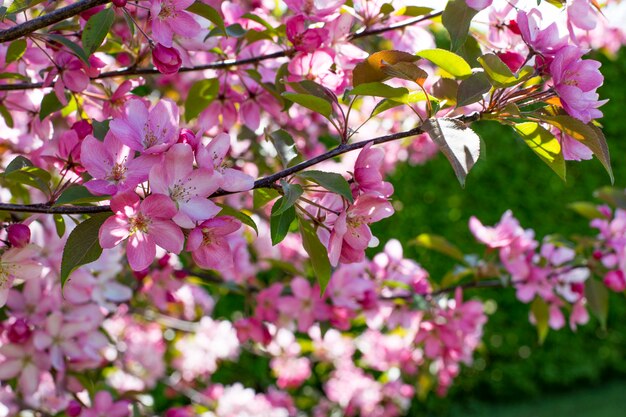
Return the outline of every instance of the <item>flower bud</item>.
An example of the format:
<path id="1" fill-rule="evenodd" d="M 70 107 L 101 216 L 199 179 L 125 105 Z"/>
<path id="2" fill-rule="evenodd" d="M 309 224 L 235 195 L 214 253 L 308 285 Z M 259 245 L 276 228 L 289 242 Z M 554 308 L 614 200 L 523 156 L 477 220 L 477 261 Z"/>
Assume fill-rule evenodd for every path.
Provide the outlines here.
<path id="1" fill-rule="evenodd" d="M 125 7 L 127 3 L 127 0 L 112 0 L 112 3 L 117 7 Z"/>
<path id="2" fill-rule="evenodd" d="M 169 48 L 157 43 L 155 48 L 152 51 L 153 62 L 159 72 L 163 74 L 173 74 L 177 73 L 182 64 L 182 61 L 179 52 L 174 48 Z"/>
<path id="3" fill-rule="evenodd" d="M 517 72 L 521 67 L 524 64 L 525 60 L 524 56 L 520 54 L 515 52 L 507 51 L 508 52 L 497 53 L 498 57 L 507 65 L 512 72 Z"/>
<path id="4" fill-rule="evenodd" d="M 603 280 L 604 284 L 610 289 L 616 292 L 623 292 L 626 288 L 626 280 L 624 274 L 620 269 L 615 271 L 609 271 L 605 276 Z"/>
<path id="5" fill-rule="evenodd" d="M 199 139 L 196 136 L 192 130 L 186 128 L 182 128 L 179 134 L 178 143 L 185 143 L 191 146 L 194 151 L 196 151 L 199 143 Z"/>
<path id="6" fill-rule="evenodd" d="M 86 120 L 81 120 L 73 124 L 71 128 L 76 132 L 80 140 L 82 140 L 87 136 L 93 133 L 93 126 Z"/>
<path id="7" fill-rule="evenodd" d="M 29 326 L 25 319 L 21 318 L 16 320 L 13 324 L 8 327 L 7 334 L 7 338 L 13 343 L 18 344 L 22 344 L 26 342 L 31 337 L 32 331 Z"/>
<path id="8" fill-rule="evenodd" d="M 70 417 L 77 417 L 81 414 L 82 410 L 82 408 L 80 404 L 76 401 L 75 400 L 71 400 L 68 405 L 66 409 L 66 414 Z"/>
<path id="9" fill-rule="evenodd" d="M 29 243 L 30 243 L 31 233 L 29 227 L 20 223 L 15 224 L 11 224 L 7 229 L 7 239 L 11 246 L 18 247 L 23 247 Z"/>

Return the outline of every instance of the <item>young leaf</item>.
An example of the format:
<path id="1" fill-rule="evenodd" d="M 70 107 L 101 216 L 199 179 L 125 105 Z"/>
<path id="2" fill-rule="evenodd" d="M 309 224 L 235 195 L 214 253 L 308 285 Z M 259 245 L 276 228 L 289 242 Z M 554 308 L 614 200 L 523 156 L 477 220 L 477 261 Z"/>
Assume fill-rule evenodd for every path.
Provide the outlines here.
<path id="1" fill-rule="evenodd" d="M 606 323 L 608 315 L 609 303 L 609 293 L 607 287 L 601 282 L 590 277 L 585 283 L 585 296 L 588 302 L 590 311 L 593 313 L 600 322 L 602 328 L 606 330 Z"/>
<path id="2" fill-rule="evenodd" d="M 573 202 L 569 204 L 568 203 L 567 207 L 586 218 L 592 220 L 598 218 L 605 218 L 604 214 L 603 214 L 598 210 L 597 205 L 589 202 Z"/>
<path id="3" fill-rule="evenodd" d="M 443 237 L 435 235 L 429 234 L 424 233 L 419 235 L 412 243 L 425 248 L 439 252 L 447 256 L 457 260 L 464 263 L 463 252 Z"/>
<path id="4" fill-rule="evenodd" d="M 361 63 L 357 64 L 353 71 L 353 86 L 357 86 L 361 84 L 373 82 L 382 81 L 389 77 L 383 70 L 384 67 L 395 64 L 399 62 L 413 62 L 418 59 L 416 56 L 402 51 L 389 50 L 374 53 Z"/>
<path id="5" fill-rule="evenodd" d="M 514 125 L 514 128 L 528 146 L 558 175 L 565 181 L 566 169 L 565 162 L 561 151 L 561 147 L 557 139 L 547 130 L 535 122 L 525 122 Z"/>
<path id="6" fill-rule="evenodd" d="M 100 46 L 106 37 L 114 21 L 115 15 L 112 6 L 101 11 L 90 17 L 86 24 L 82 34 L 82 42 L 85 52 L 89 55 L 93 54 Z"/>
<path id="7" fill-rule="evenodd" d="M 336 193 L 347 199 L 351 204 L 353 201 L 353 196 L 349 185 L 347 181 L 343 176 L 339 174 L 314 170 L 297 173 L 297 175 L 301 178 L 315 182 L 324 188 L 328 190 Z"/>
<path id="8" fill-rule="evenodd" d="M 265 205 L 274 199 L 280 196 L 279 192 L 274 189 L 268 188 L 259 188 L 253 190 L 253 209 L 257 210 Z"/>
<path id="9" fill-rule="evenodd" d="M 399 87 L 395 88 L 380 82 L 373 82 L 369 83 L 364 83 L 359 85 L 352 90 L 347 94 L 354 95 L 382 97 L 386 98 L 399 97 L 408 94 L 409 92 L 405 87 Z"/>
<path id="10" fill-rule="evenodd" d="M 399 62 L 395 64 L 386 65 L 381 68 L 383 72 L 389 76 L 415 82 L 419 85 L 422 86 L 428 77 L 427 73 L 413 62 Z"/>
<path id="11" fill-rule="evenodd" d="M 27 48 L 27 43 L 25 39 L 19 39 L 10 43 L 6 51 L 6 65 L 16 61 L 21 58 L 24 54 Z"/>
<path id="12" fill-rule="evenodd" d="M 81 185 L 72 185 L 65 190 L 59 197 L 56 201 L 54 205 L 58 206 L 66 204 L 82 204 L 96 202 L 110 199 L 110 196 L 95 196 L 89 192 L 87 188 Z"/>
<path id="13" fill-rule="evenodd" d="M 468 35 L 471 22 L 477 11 L 467 5 L 465 0 L 452 0 L 447 3 L 442 16 L 442 23 L 449 33 L 451 41 L 451 50 L 455 51 L 463 46 Z"/>
<path id="14" fill-rule="evenodd" d="M 55 225 L 55 227 L 58 237 L 61 238 L 64 236 L 66 228 L 65 222 L 63 217 L 59 214 L 55 214 L 54 213 L 53 218 Z"/>
<path id="15" fill-rule="evenodd" d="M 309 94 L 317 97 L 329 102 L 330 104 L 337 103 L 338 105 L 338 100 L 335 94 L 329 89 L 313 81 L 309 80 L 305 80 L 298 82 L 288 82 L 287 84 L 294 89 L 295 93 Z"/>
<path id="16" fill-rule="evenodd" d="M 296 217 L 296 212 L 293 206 L 290 207 L 281 213 L 277 214 L 278 209 L 283 203 L 285 197 L 282 197 L 273 205 L 270 220 L 270 232 L 272 244 L 273 245 L 280 243 L 286 236 L 289 230 L 291 224 Z"/>
<path id="17" fill-rule="evenodd" d="M 433 63 L 456 78 L 464 79 L 472 75 L 472 70 L 470 66 L 461 56 L 449 51 L 441 49 L 432 49 L 420 51 L 417 55 L 432 62 Z"/>
<path id="18" fill-rule="evenodd" d="M 604 135 L 601 130 L 592 124 L 586 125 L 582 121 L 566 115 L 554 115 L 549 116 L 541 114 L 540 119 L 554 126 L 566 134 L 589 148 L 602 164 L 608 173 L 612 183 L 614 182 L 614 178 L 611 165 L 609 150 Z"/>
<path id="19" fill-rule="evenodd" d="M 488 92 L 491 88 L 491 84 L 485 74 L 481 72 L 477 72 L 468 78 L 462 81 L 459 85 L 457 93 L 457 107 L 460 107 L 475 103 L 481 100 L 484 94 Z"/>
<path id="20" fill-rule="evenodd" d="M 534 69 L 532 67 L 528 66 L 521 68 L 518 74 L 514 74 L 510 69 L 497 55 L 490 53 L 480 56 L 478 60 L 484 69 L 486 74 L 489 78 L 494 86 L 500 88 L 505 88 L 514 86 L 529 78 L 534 73 Z"/>
<path id="21" fill-rule="evenodd" d="M 234 217 L 239 220 L 244 224 L 252 228 L 258 236 L 258 229 L 256 224 L 250 216 L 243 212 L 234 209 L 224 204 L 216 203 L 222 210 L 216 216 L 230 216 Z"/>
<path id="22" fill-rule="evenodd" d="M 544 342 L 549 330 L 549 308 L 547 304 L 544 300 L 537 296 L 531 305 L 531 311 L 535 319 L 540 345 Z"/>
<path id="23" fill-rule="evenodd" d="M 303 242 L 303 246 L 310 258 L 311 262 L 317 281 L 320 286 L 320 292 L 323 294 L 330 280 L 332 270 L 328 256 L 328 251 L 320 241 L 312 224 L 299 217 L 298 219 L 300 231 Z"/>
<path id="24" fill-rule="evenodd" d="M 326 117 L 326 118 L 330 118 L 332 111 L 332 105 L 327 101 L 319 97 L 313 95 L 296 93 L 287 92 L 283 92 L 281 95 L 285 98 L 291 101 L 322 115 Z"/>
<path id="25" fill-rule="evenodd" d="M 450 162 L 457 177 L 462 186 L 464 187 L 466 176 L 477 161 L 480 154 L 480 138 L 474 131 L 458 120 L 443 118 L 438 119 L 434 118 L 425 121 L 422 128 L 428 133 L 430 137 L 439 147 L 442 152 Z"/>
<path id="26" fill-rule="evenodd" d="M 185 105 L 185 118 L 188 122 L 198 116 L 202 111 L 206 109 L 217 96 L 219 93 L 219 81 L 216 79 L 205 79 L 194 83 L 189 91 Z"/>
<path id="27" fill-rule="evenodd" d="M 3 105 L 0 104 L 0 114 L 4 120 L 7 127 L 12 128 L 14 127 L 14 122 L 11 114 L 7 108 Z"/>
<path id="28" fill-rule="evenodd" d="M 269 138 L 276 149 L 283 166 L 288 167 L 297 163 L 301 160 L 294 141 L 290 134 L 286 130 L 280 129 L 269 134 Z"/>
<path id="29" fill-rule="evenodd" d="M 196 1 L 185 10 L 198 15 L 205 18 L 210 21 L 220 30 L 222 34 L 226 34 L 226 28 L 223 20 L 219 12 L 212 7 L 200 1 Z"/>
<path id="30" fill-rule="evenodd" d="M 81 223 L 73 229 L 68 238 L 63 251 L 61 267 L 61 282 L 63 287 L 69 276 L 74 270 L 83 265 L 96 261 L 101 255 L 102 249 L 99 243 L 99 230 L 104 221 L 112 215 L 112 213 L 97 213 Z"/>
<path id="31" fill-rule="evenodd" d="M 89 66 L 89 57 L 83 48 L 77 44 L 71 41 L 67 38 L 65 36 L 47 33 L 46 36 L 55 41 L 63 45 L 69 49 L 69 50 L 86 64 Z"/>
<path id="32" fill-rule="evenodd" d="M 109 127 L 110 119 L 107 119 L 101 122 L 94 119 L 92 119 L 93 132 L 93 136 L 98 139 L 98 140 L 103 141 L 105 137 L 109 130 Z"/>
<path id="33" fill-rule="evenodd" d="M 298 184 L 290 184 L 283 180 L 281 180 L 281 185 L 283 190 L 284 196 L 273 205 L 276 205 L 280 202 L 279 206 L 274 213 L 276 215 L 281 214 L 289 208 L 293 206 L 303 193 L 303 188 Z"/>
<path id="34" fill-rule="evenodd" d="M 28 159 L 27 158 L 20 155 L 16 157 L 7 165 L 4 174 L 8 174 L 14 171 L 20 170 L 27 167 L 32 167 L 34 166 L 32 162 Z"/>
<path id="35" fill-rule="evenodd" d="M 52 91 L 44 96 L 41 102 L 41 106 L 39 116 L 40 120 L 44 120 L 47 116 L 53 113 L 62 109 L 63 105 L 58 99 L 54 91 Z"/>

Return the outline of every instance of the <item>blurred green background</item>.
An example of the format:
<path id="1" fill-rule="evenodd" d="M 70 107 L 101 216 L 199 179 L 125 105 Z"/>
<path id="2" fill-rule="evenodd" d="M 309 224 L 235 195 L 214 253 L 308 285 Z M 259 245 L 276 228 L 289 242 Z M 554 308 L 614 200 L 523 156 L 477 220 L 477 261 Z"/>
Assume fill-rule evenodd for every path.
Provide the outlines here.
<path id="1" fill-rule="evenodd" d="M 601 330 L 595 319 L 575 333 L 567 328 L 557 332 L 551 331 L 543 345 L 539 347 L 535 328 L 528 323 L 528 307 L 515 299 L 513 290 L 481 290 L 480 298 L 493 300 L 496 310 L 486 326 L 484 341 L 471 368 L 466 366 L 447 397 L 441 399 L 431 394 L 425 404 L 414 404 L 409 416 L 471 416 L 538 417 L 547 416 L 626 417 L 626 299 L 613 293 L 607 331 Z M 395 186 L 394 199 L 401 202 L 401 207 L 391 220 L 375 225 L 374 231 L 383 243 L 392 237 L 401 240 L 405 247 L 405 255 L 416 260 L 429 271 L 434 279 L 440 279 L 452 266 L 448 257 L 407 244 L 420 233 L 431 233 L 444 236 L 455 243 L 466 253 L 481 253 L 483 248 L 476 244 L 466 225 L 472 214 L 488 225 L 495 224 L 506 209 L 511 209 L 523 227 L 535 229 L 538 238 L 555 233 L 565 236 L 594 234 L 587 220 L 567 208 L 567 204 L 576 201 L 593 201 L 593 190 L 610 184 L 608 176 L 597 160 L 568 163 L 567 183 L 562 181 L 509 129 L 495 123 L 482 122 L 472 125 L 484 141 L 483 155 L 468 177 L 466 188 L 461 189 L 448 162 L 442 155 L 422 166 L 399 165 L 390 180 Z M 622 52 L 613 62 L 601 56 L 594 57 L 602 62 L 605 84 L 600 91 L 601 97 L 611 99 L 603 108 L 604 117 L 601 121 L 608 141 L 615 174 L 615 187 L 626 188 L 626 116 L 623 112 L 626 105 L 626 52 Z"/>

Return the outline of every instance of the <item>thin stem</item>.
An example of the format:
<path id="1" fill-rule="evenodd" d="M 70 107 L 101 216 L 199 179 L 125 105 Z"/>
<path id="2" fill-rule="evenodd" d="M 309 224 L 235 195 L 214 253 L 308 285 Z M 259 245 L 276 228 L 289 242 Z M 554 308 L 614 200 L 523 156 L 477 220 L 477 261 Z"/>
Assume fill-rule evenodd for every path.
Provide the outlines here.
<path id="1" fill-rule="evenodd" d="M 395 133 L 363 141 L 350 144 L 343 144 L 316 157 L 270 175 L 256 180 L 252 189 L 267 188 L 274 188 L 277 181 L 295 174 L 312 166 L 335 157 L 364 147 L 369 144 L 381 144 L 425 133 L 420 126 L 407 131 Z M 110 211 L 110 206 L 60 206 L 56 207 L 46 204 L 16 204 L 0 203 L 0 211 L 40 213 L 53 214 L 90 214 Z M 477 112 L 470 115 L 466 115 L 460 116 L 455 119 L 465 123 L 476 121 L 480 118 L 480 113 Z M 208 197 L 212 198 L 239 193 L 240 191 L 235 192 L 219 190 Z"/>

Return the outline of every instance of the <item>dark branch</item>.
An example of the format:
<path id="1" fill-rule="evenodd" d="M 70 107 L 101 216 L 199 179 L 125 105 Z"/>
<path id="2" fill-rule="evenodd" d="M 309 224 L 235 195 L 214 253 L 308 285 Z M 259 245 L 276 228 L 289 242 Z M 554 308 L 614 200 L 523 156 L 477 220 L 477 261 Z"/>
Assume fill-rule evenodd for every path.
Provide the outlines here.
<path id="1" fill-rule="evenodd" d="M 349 37 L 350 40 L 383 33 L 399 29 L 422 22 L 423 21 L 429 20 L 442 15 L 443 11 L 437 11 L 424 15 L 415 17 L 411 19 L 404 20 L 389 26 L 371 29 L 367 29 L 365 28 L 354 33 Z"/>
<path id="2" fill-rule="evenodd" d="M 14 26 L 8 29 L 0 31 L 0 43 L 11 41 L 21 38 L 37 30 L 54 24 L 81 13 L 94 7 L 108 3 L 111 0 L 82 0 L 51 12 L 36 18 Z"/>
<path id="3" fill-rule="evenodd" d="M 275 183 L 281 179 L 285 178 L 319 163 L 354 150 L 360 149 L 364 147 L 369 143 L 376 144 L 380 144 L 425 133 L 420 126 L 407 131 L 391 134 L 355 143 L 340 145 L 333 149 L 318 156 L 268 176 L 256 180 L 252 189 L 267 188 L 272 188 Z M 56 214 L 90 214 L 110 211 L 110 206 L 54 206 L 43 204 L 37 204 L 27 205 L 0 203 L 0 211 L 21 212 Z M 480 118 L 480 113 L 475 113 L 471 115 L 458 117 L 457 119 L 465 123 L 476 121 Z M 213 194 L 208 198 L 213 198 L 238 193 L 219 190 Z"/>

